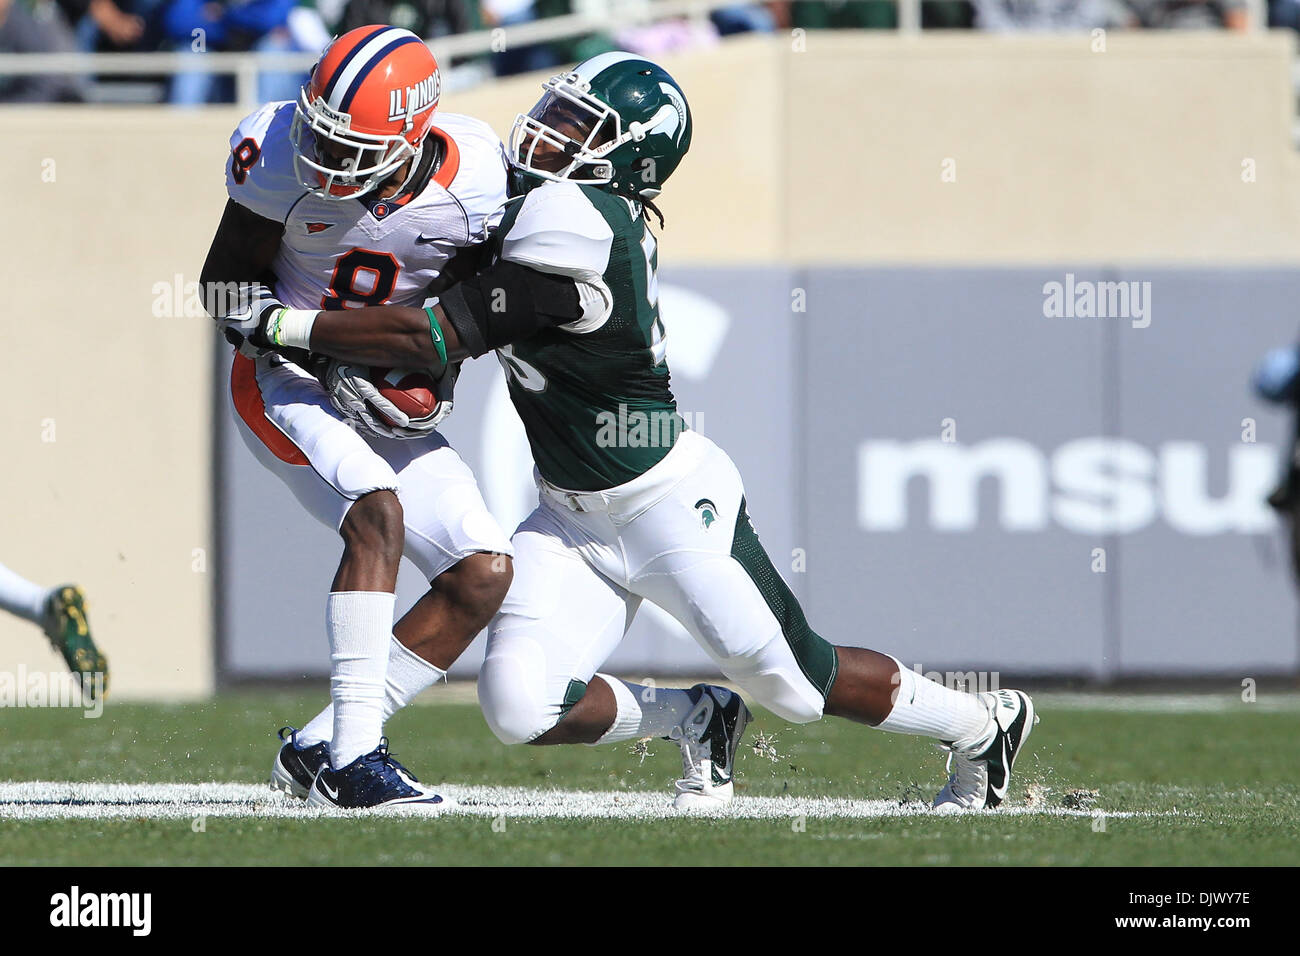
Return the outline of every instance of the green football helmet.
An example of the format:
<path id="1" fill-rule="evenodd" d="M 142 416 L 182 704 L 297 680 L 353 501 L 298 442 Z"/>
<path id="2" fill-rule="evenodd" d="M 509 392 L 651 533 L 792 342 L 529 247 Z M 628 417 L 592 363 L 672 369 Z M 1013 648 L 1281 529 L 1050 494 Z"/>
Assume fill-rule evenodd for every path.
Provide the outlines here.
<path id="1" fill-rule="evenodd" d="M 544 95 L 527 114 L 518 114 L 510 138 L 510 155 L 516 171 L 529 178 L 597 185 L 638 201 L 655 199 L 690 147 L 692 119 L 682 90 L 669 74 L 653 62 L 623 51 L 598 55 L 579 64 L 572 72 L 554 76 L 543 84 Z"/>

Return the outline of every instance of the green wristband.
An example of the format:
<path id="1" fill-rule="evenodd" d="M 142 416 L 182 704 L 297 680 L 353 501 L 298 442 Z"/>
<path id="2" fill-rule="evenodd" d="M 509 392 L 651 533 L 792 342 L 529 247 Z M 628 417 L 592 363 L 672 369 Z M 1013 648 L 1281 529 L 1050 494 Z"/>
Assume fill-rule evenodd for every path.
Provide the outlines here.
<path id="1" fill-rule="evenodd" d="M 280 323 L 288 308 L 282 306 L 274 309 L 265 321 L 264 328 L 264 338 L 274 346 L 278 346 L 284 344 L 277 339 L 279 333 Z"/>
<path id="2" fill-rule="evenodd" d="M 424 310 L 429 318 L 431 337 L 442 364 L 442 368 L 438 369 L 439 375 L 445 369 L 448 363 L 445 341 L 440 329 L 434 309 L 430 307 Z"/>

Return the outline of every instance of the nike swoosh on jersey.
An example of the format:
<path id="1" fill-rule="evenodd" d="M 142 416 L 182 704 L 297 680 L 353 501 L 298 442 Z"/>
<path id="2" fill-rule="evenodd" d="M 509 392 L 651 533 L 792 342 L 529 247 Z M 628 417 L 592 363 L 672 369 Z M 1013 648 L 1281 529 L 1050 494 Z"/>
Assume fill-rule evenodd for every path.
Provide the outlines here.
<path id="1" fill-rule="evenodd" d="M 440 242 L 451 243 L 451 240 L 441 237 L 427 237 L 419 234 L 415 239 L 415 244 L 427 244 Z"/>

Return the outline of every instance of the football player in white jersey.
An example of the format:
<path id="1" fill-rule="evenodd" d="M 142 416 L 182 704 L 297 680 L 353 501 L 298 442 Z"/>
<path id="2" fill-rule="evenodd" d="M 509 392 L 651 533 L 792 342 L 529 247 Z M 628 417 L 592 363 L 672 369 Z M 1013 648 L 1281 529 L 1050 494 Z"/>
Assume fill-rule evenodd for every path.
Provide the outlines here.
<path id="1" fill-rule="evenodd" d="M 731 800 L 734 755 L 749 715 L 740 697 L 717 685 L 650 689 L 599 672 L 645 599 L 668 611 L 688 630 L 723 673 L 777 715 L 800 724 L 831 714 L 891 732 L 932 736 L 951 752 L 952 774 L 934 801 L 938 811 L 996 808 L 1006 798 L 1012 766 L 1036 722 L 1031 698 L 1017 690 L 971 695 L 922 678 L 890 655 L 861 647 L 832 645 L 814 631 L 762 546 L 749 518 L 741 475 L 724 451 L 681 421 L 670 388 L 663 328 L 658 313 L 656 244 L 646 214 L 690 146 L 691 119 L 684 92 L 660 66 L 632 54 L 608 52 L 548 81 L 539 104 L 516 120 L 511 146 L 517 188 L 493 237 L 494 263 L 443 293 L 436 310 L 440 328 L 428 334 L 418 309 L 366 308 L 346 322 L 325 311 L 287 328 L 271 312 L 245 318 L 238 331 L 264 341 L 310 348 L 341 359 L 406 365 L 437 360 L 443 339 L 454 357 L 497 349 L 536 462 L 539 506 L 515 531 L 515 580 L 490 629 L 478 690 L 486 721 L 506 744 L 610 743 L 660 735 L 680 742 L 684 771 L 673 802 L 682 808 L 718 806 Z M 610 426 L 635 416 L 642 422 L 640 441 Z"/>
<path id="2" fill-rule="evenodd" d="M 236 337 L 231 393 L 241 436 L 259 461 L 285 483 L 308 511 L 343 537 L 343 555 L 326 600 L 325 621 L 331 660 L 331 704 L 301 729 L 283 728 L 271 785 L 317 804 L 348 808 L 407 806 L 439 811 L 450 801 L 420 783 L 388 754 L 384 720 L 437 680 L 495 613 L 511 582 L 511 542 L 487 510 L 470 469 L 432 426 L 450 409 L 455 367 L 441 377 L 438 409 L 422 421 L 411 421 L 357 377 L 346 399 L 329 395 L 311 369 L 312 356 L 264 349 Z M 233 134 L 226 169 L 229 200 L 201 275 L 209 311 L 219 320 L 272 308 L 287 328 L 320 310 L 335 312 L 392 303 L 420 308 L 428 304 L 499 218 L 505 197 L 506 165 L 501 140 L 481 121 L 436 110 L 441 76 L 426 43 L 407 30 L 378 25 L 351 30 L 328 46 L 296 102 L 270 103 L 244 119 Z M 430 590 L 394 625 L 394 595 L 399 562 L 405 554 L 431 583 Z"/>
<path id="3" fill-rule="evenodd" d="M 29 580 L 0 564 L 0 608 L 40 627 L 53 647 L 64 659 L 71 671 L 81 677 L 84 691 L 100 696 L 106 691 L 108 678 L 108 661 L 95 645 L 87 617 L 85 595 L 80 587 L 69 583 L 48 589 Z"/>

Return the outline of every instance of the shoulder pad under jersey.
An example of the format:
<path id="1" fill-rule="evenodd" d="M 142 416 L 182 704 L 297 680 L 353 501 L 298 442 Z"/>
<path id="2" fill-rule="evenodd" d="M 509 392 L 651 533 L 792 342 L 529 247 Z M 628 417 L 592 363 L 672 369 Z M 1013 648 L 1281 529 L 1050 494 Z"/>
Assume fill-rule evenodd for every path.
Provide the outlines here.
<path id="1" fill-rule="evenodd" d="M 273 102 L 246 116 L 239 124 L 230 139 L 230 152 L 226 158 L 226 184 L 229 197 L 264 218 L 279 222 L 285 221 L 291 208 L 308 190 L 299 180 L 295 168 L 290 132 L 295 106 L 292 102 Z"/>
<path id="2" fill-rule="evenodd" d="M 600 280 L 608 265 L 614 232 L 606 219 L 577 185 L 566 182 L 546 182 L 531 190 L 524 198 L 520 210 L 502 240 L 502 258 L 546 273 L 569 276 L 582 281 Z"/>
<path id="3" fill-rule="evenodd" d="M 448 180 L 438 179 L 463 209 L 467 220 L 468 240 L 471 244 L 484 241 L 488 233 L 500 220 L 506 199 L 507 163 L 503 144 L 490 126 L 479 120 L 460 114 L 438 112 L 434 122 L 434 127 L 455 144 L 457 166 Z"/>

